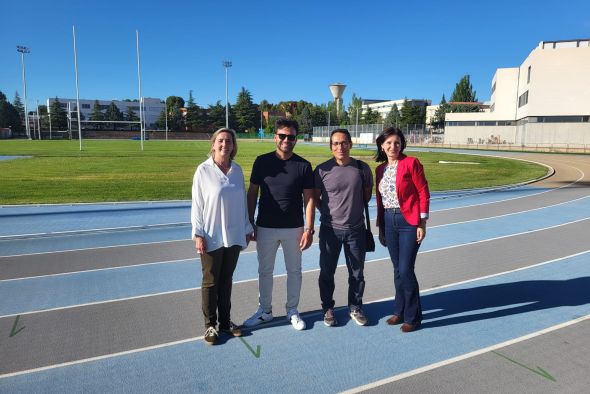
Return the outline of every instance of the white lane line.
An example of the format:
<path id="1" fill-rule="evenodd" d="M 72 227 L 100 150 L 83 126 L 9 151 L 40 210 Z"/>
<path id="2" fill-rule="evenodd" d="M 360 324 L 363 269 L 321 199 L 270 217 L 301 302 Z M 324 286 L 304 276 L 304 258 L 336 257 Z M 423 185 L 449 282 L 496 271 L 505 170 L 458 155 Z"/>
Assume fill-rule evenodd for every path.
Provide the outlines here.
<path id="1" fill-rule="evenodd" d="M 474 245 L 486 242 L 496 241 L 496 240 L 519 236 L 548 230 L 565 226 L 585 221 L 590 219 L 590 217 L 584 217 L 586 218 L 579 219 L 572 221 L 560 224 L 533 230 L 527 230 L 522 232 L 505 235 L 471 242 L 460 244 L 447 246 L 439 248 L 432 249 L 421 252 L 419 254 L 425 253 L 429 253 L 471 245 Z"/>
<path id="2" fill-rule="evenodd" d="M 33 256 L 47 254 L 53 254 L 75 252 L 90 250 L 100 249 L 119 248 L 133 246 L 138 246 L 147 245 L 168 243 L 179 242 L 184 242 L 191 241 L 190 237 L 185 239 L 158 241 L 148 242 L 128 244 L 117 245 L 99 246 L 83 248 L 61 250 L 40 252 L 19 254 L 12 255 L 0 256 L 0 260 L 3 258 L 27 256 Z M 19 241 L 29 241 L 27 240 L 16 240 Z"/>
<path id="3" fill-rule="evenodd" d="M 563 186 L 556 188 L 529 195 L 505 199 L 495 201 L 443 209 L 432 211 L 434 213 L 486 205 L 501 203 L 518 199 L 531 197 L 565 188 L 577 183 L 585 177 L 584 172 L 576 167 L 572 167 L 581 173 L 580 177 L 575 181 Z M 184 223 L 172 223 L 168 224 L 161 224 L 146 226 L 125 227 L 107 228 L 99 229 L 49 233 L 40 233 L 36 235 L 42 234 L 56 236 L 71 236 L 86 232 L 106 232 L 110 230 L 122 230 L 126 229 L 133 230 L 139 230 L 150 229 L 163 226 L 178 226 L 186 224 Z M 3 256 L 0 257 L 13 257 L 64 252 L 70 252 L 86 250 L 110 248 L 130 246 L 149 244 L 153 244 L 169 242 L 181 242 L 189 239 L 180 240 L 162 241 L 117 245 L 98 247 L 94 247 L 73 249 L 57 251 L 22 254 Z M 0 236 L 0 240 L 7 237 L 14 237 L 14 235 L 9 236 Z M 578 199 L 560 203 L 556 205 L 562 204 L 573 201 Z M 18 235 L 18 237 L 26 237 L 26 235 Z M 546 207 L 552 207 L 554 205 L 550 205 Z M 475 219 L 478 220 L 486 220 L 484 219 Z M 470 221 L 460 222 L 465 223 Z M 536 209 L 543 209 L 544 207 Z"/>
<path id="4" fill-rule="evenodd" d="M 432 370 L 441 367 L 474 357 L 491 351 L 499 349 L 555 331 L 590 319 L 590 314 L 582 317 L 566 322 L 532 333 L 510 340 L 455 357 L 406 372 L 384 379 L 365 385 L 353 388 L 342 392 L 348 394 L 357 393 L 378 387 Z"/>
<path id="5" fill-rule="evenodd" d="M 470 223 L 495 219 L 505 217 L 517 215 L 531 212 L 541 210 L 553 208 L 558 206 L 567 204 L 590 198 L 590 195 L 586 195 L 588 196 L 581 197 L 571 200 L 564 202 L 557 203 L 550 205 L 525 210 L 498 215 L 494 216 L 468 220 L 438 225 L 429 228 L 434 228 L 450 226 L 461 224 Z"/>
<path id="6" fill-rule="evenodd" d="M 190 260 L 193 258 L 188 259 L 184 259 L 161 262 L 157 262 L 143 263 L 131 265 L 113 267 L 93 269 L 52 274 L 24 277 L 15 278 L 0 280 L 0 283 L 11 281 L 25 280 L 38 278 L 69 275 L 87 272 L 93 272 L 107 270 L 123 269 L 131 267 L 135 268 L 145 266 L 160 264 L 166 264 Z M 590 219 L 590 216 L 585 218 L 547 227 L 516 233 L 461 244 L 447 246 L 443 247 L 419 252 L 419 254 L 432 252 L 481 243 L 531 233 L 547 230 L 571 224 Z M 488 220 L 513 215 L 518 213 L 510 213 L 482 219 L 475 219 L 466 221 L 440 225 L 429 227 L 431 230 L 435 228 L 450 226 L 457 224 L 462 224 L 484 220 Z M 255 253 L 255 250 L 241 252 L 241 255 Z M 544 208 L 535 208 L 524 212 L 528 212 Z M 318 242 L 313 242 L 311 246 L 318 245 Z M 551 206 L 551 207 L 563 204 L 565 203 L 559 203 Z M 583 197 L 576 200 L 588 198 L 589 197 Z M 368 260 L 365 262 L 375 261 L 377 260 Z M 195 258 L 200 261 L 200 258 Z"/>
<path id="7" fill-rule="evenodd" d="M 477 204 L 467 205 L 456 207 L 447 208 L 434 211 L 435 212 L 441 212 L 467 208 L 480 206 L 487 205 L 498 204 L 519 199 L 527 198 L 532 197 L 551 192 L 554 192 L 561 189 L 569 187 L 576 184 L 581 181 L 585 177 L 585 173 L 580 169 L 576 167 L 572 167 L 580 173 L 580 177 L 573 182 L 559 187 L 528 195 L 523 196 L 504 199 L 496 201 L 486 202 L 481 203 Z"/>
<path id="8" fill-rule="evenodd" d="M 199 336 L 171 342 L 119 352 L 52 365 L 0 375 L 0 379 L 42 371 L 116 357 L 118 356 L 132 354 L 194 341 L 201 340 L 204 336 Z M 388 383 L 389 380 L 404 375 L 410 376 L 418 373 L 480 354 L 492 350 L 525 340 L 590 318 L 590 315 L 564 323 L 518 338 L 501 343 L 488 348 L 483 349 L 421 368 L 390 378 L 373 383 L 374 387 Z M 464 284 L 533 268 L 571 258 L 588 253 L 590 253 L 590 249 L 586 251 L 539 263 L 529 266 L 506 271 L 436 287 L 422 290 L 420 294 L 439 290 L 445 288 Z M 368 302 L 365 304 L 371 304 L 393 299 L 393 297 L 389 297 Z M 320 314 L 321 312 L 316 311 L 309 313 L 303 313 L 303 317 L 312 317 Z M 167 294 L 195 290 L 194 288 L 185 290 L 170 292 L 160 294 Z M 0 318 L 16 316 L 17 315 L 7 315 Z M 27 312 L 20 315 L 30 314 L 36 312 Z M 337 308 L 339 310 L 347 307 L 344 306 Z M 249 282 L 250 280 L 235 283 Z M 112 301 L 114 302 L 123 301 L 123 300 Z M 135 298 L 145 298 L 143 297 L 132 297 Z M 58 309 L 67 309 L 65 308 L 55 308 Z M 92 304 L 84 304 L 83 306 Z M 48 310 L 39 312 L 47 312 Z"/>
<path id="9" fill-rule="evenodd" d="M 70 275 L 93 272 L 105 271 L 121 269 L 130 268 L 134 268 L 153 265 L 164 264 L 169 264 L 185 262 L 196 260 L 200 261 L 200 258 L 196 257 L 195 258 L 179 259 L 175 260 L 161 261 L 155 262 L 134 264 L 130 265 L 110 267 L 91 269 L 50 274 L 33 276 L 5 279 L 0 280 L 0 283 L 41 278 L 63 276 Z"/>
<path id="10" fill-rule="evenodd" d="M 120 227 L 107 227 L 91 229 L 60 231 L 40 233 L 17 234 L 7 235 L 0 235 L 0 240 L 9 239 L 7 240 L 15 239 L 38 238 L 42 238 L 54 236 L 60 236 L 83 235 L 87 233 L 116 232 L 154 229 L 164 227 L 170 227 L 174 228 L 181 227 L 187 227 L 192 224 L 189 222 L 178 222 L 174 223 L 170 223 L 154 224 Z"/>

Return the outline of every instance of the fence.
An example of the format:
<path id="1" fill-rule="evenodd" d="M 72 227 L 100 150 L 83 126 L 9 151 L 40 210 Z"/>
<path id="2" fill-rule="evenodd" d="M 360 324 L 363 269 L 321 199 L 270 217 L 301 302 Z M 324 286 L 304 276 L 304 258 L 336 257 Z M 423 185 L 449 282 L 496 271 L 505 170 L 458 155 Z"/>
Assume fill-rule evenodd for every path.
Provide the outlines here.
<path id="1" fill-rule="evenodd" d="M 590 144 L 558 143 L 540 143 L 523 145 L 511 143 L 493 142 L 492 141 L 484 142 L 479 141 L 471 143 L 442 141 L 437 142 L 426 141 L 428 142 L 416 143 L 418 145 L 430 147 L 458 149 L 481 150 L 509 151 L 532 152 L 561 153 L 569 153 L 590 154 Z"/>
<path id="2" fill-rule="evenodd" d="M 384 124 L 371 124 L 369 125 L 356 125 L 334 126 L 322 126 L 313 128 L 313 141 L 318 142 L 327 142 L 332 131 L 336 129 L 344 128 L 349 131 L 353 142 L 359 144 L 365 144 L 374 143 L 377 136 L 384 130 Z M 416 124 L 414 125 L 408 125 L 402 128 L 401 128 L 406 138 L 407 142 L 413 144 L 427 142 L 433 138 L 433 134 L 427 129 L 426 125 L 420 124 Z"/>

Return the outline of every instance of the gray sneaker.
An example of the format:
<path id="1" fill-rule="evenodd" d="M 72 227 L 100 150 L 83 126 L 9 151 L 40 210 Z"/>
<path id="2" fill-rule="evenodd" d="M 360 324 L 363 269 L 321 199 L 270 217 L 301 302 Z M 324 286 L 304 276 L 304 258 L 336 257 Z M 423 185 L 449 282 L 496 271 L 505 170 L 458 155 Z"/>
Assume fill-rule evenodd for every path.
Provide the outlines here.
<path id="1" fill-rule="evenodd" d="M 337 325 L 338 323 L 334 315 L 334 310 L 331 308 L 324 313 L 324 324 L 329 327 L 332 327 Z"/>
<path id="2" fill-rule="evenodd" d="M 354 320 L 357 325 L 364 326 L 368 323 L 368 320 L 361 308 L 354 308 L 356 309 L 351 309 L 350 313 L 350 317 Z"/>

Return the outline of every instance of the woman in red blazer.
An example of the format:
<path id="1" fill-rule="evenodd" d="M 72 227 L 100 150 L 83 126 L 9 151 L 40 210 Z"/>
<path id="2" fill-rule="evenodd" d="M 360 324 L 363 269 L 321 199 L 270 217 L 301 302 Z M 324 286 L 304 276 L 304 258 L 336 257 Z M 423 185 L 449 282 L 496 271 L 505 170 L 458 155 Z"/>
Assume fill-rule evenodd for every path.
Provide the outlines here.
<path id="1" fill-rule="evenodd" d="M 377 148 L 375 160 L 382 163 L 376 169 L 377 226 L 379 230 L 379 239 L 382 245 L 387 246 L 394 268 L 395 304 L 393 316 L 386 321 L 389 325 L 401 324 L 401 332 L 411 332 L 418 328 L 422 319 L 418 282 L 414 270 L 416 257 L 421 243 L 426 235 L 426 222 L 428 218 L 430 195 L 422 165 L 417 158 L 407 156 L 403 154 L 406 144 L 405 138 L 400 129 L 388 128 L 382 132 L 376 140 Z"/>

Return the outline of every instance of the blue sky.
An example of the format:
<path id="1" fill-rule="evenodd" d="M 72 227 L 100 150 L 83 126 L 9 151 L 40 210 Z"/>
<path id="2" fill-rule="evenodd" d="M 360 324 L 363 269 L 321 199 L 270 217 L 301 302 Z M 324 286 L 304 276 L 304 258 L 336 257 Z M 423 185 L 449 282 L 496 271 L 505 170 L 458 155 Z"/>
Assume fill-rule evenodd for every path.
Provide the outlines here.
<path id="1" fill-rule="evenodd" d="M 336 81 L 347 84 L 343 102 L 348 103 L 353 92 L 365 99 L 427 98 L 437 104 L 444 92 L 449 97 L 456 83 L 463 75 L 469 74 L 480 101 L 489 100 L 491 79 L 497 67 L 517 67 L 540 41 L 590 37 L 590 1 L 430 1 L 294 1 L 290 2 L 248 1 L 201 1 L 187 0 L 183 2 L 107 0 L 93 2 L 0 0 L 1 37 L 0 42 L 0 89 L 12 101 L 16 90 L 23 97 L 20 57 L 15 45 L 27 45 L 33 53 L 26 55 L 28 101 L 31 106 L 37 98 L 42 103 L 49 97 L 75 97 L 72 26 L 76 25 L 77 37 L 80 98 L 121 99 L 138 97 L 135 29 L 140 33 L 142 92 L 144 97 L 187 96 L 191 89 L 198 104 L 207 106 L 225 98 L 225 74 L 221 63 L 225 58 L 234 62 L 229 74 L 229 96 L 232 103 L 242 85 L 251 92 L 255 102 L 265 99 L 271 102 L 300 99 L 322 104 L 332 99 L 327 85 Z"/>

